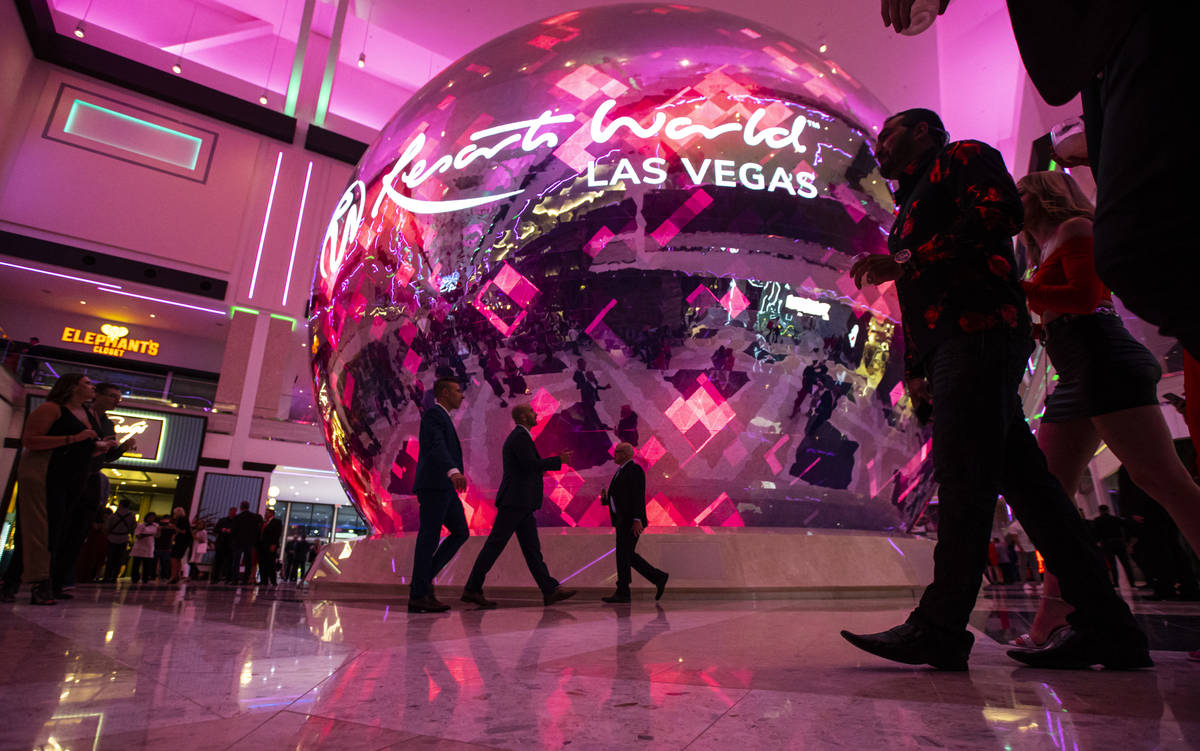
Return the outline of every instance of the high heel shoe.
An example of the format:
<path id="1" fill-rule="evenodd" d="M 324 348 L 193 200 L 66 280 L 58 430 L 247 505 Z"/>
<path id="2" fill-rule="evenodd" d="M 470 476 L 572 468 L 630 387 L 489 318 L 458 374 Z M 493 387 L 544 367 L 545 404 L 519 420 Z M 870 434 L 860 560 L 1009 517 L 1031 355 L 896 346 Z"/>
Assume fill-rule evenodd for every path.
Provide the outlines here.
<path id="1" fill-rule="evenodd" d="M 54 599 L 51 585 L 47 580 L 33 585 L 31 589 L 31 605 L 54 605 L 58 602 Z"/>
<path id="2" fill-rule="evenodd" d="M 1029 633 L 1025 633 L 1010 641 L 1008 645 L 1023 649 L 1040 649 L 1046 646 L 1054 637 L 1061 630 L 1068 627 L 1068 624 L 1061 624 L 1050 631 L 1045 640 L 1040 643 L 1033 639 Z"/>

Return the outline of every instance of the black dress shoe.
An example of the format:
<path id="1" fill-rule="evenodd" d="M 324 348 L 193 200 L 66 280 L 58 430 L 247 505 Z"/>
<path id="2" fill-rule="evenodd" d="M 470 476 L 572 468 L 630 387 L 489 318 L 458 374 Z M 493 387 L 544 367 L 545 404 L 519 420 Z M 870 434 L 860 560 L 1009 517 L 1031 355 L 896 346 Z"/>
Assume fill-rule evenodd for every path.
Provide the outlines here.
<path id="1" fill-rule="evenodd" d="M 74 598 L 75 596 L 61 589 L 53 589 L 53 597 L 57 600 L 69 600 Z"/>
<path id="2" fill-rule="evenodd" d="M 914 665 L 927 664 L 940 670 L 955 671 L 964 671 L 968 669 L 967 660 L 975 637 L 968 631 L 956 638 L 948 638 L 912 623 L 905 623 L 886 631 L 874 634 L 856 634 L 843 630 L 841 636 L 858 648 L 875 655 L 901 663 Z M 950 643 L 958 640 L 958 644 Z"/>
<path id="3" fill-rule="evenodd" d="M 655 600 L 657 601 L 661 599 L 664 593 L 667 582 L 670 574 L 664 573 L 662 577 L 656 584 L 656 591 Z"/>
<path id="4" fill-rule="evenodd" d="M 482 592 L 477 592 L 464 590 L 461 596 L 461 601 L 478 605 L 482 609 L 493 609 L 499 606 L 497 602 L 486 599 Z"/>
<path id="5" fill-rule="evenodd" d="M 423 596 L 425 597 L 410 598 L 407 607 L 409 613 L 436 613 L 445 612 L 450 610 L 450 606 L 442 603 L 431 596 Z"/>
<path id="6" fill-rule="evenodd" d="M 565 589 L 560 586 L 553 591 L 544 595 L 544 605 L 548 606 L 570 598 L 577 594 L 577 590 L 569 589 Z"/>
<path id="7" fill-rule="evenodd" d="M 627 603 L 631 603 L 631 596 L 629 592 L 620 592 L 618 591 L 612 595 L 603 597 L 601 598 L 603 602 L 612 604 Z"/>
<path id="8" fill-rule="evenodd" d="M 1013 659 L 1032 667 L 1055 669 L 1086 669 L 1098 664 L 1112 670 L 1128 670 L 1154 667 L 1147 648 L 1145 637 L 1140 632 L 1120 642 L 1097 634 L 1081 632 L 1072 627 L 1059 629 L 1043 648 L 1031 650 L 1010 650 L 1006 653 Z"/>

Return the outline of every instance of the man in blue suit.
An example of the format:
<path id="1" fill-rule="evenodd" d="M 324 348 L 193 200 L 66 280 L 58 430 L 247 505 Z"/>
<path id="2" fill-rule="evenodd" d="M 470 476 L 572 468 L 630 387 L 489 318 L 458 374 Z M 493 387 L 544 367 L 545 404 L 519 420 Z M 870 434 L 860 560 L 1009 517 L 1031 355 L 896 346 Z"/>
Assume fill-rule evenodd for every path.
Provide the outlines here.
<path id="1" fill-rule="evenodd" d="M 505 441 L 502 451 L 503 475 L 496 499 L 497 515 L 493 528 L 478 556 L 464 589 L 461 599 L 484 608 L 495 608 L 497 603 L 483 597 L 483 584 L 486 576 L 515 532 L 528 567 L 542 593 L 546 606 L 576 595 L 576 590 L 564 589 L 550 574 L 542 556 L 534 512 L 543 505 L 543 472 L 560 470 L 564 461 L 570 462 L 571 452 L 565 450 L 561 456 L 541 458 L 529 429 L 536 424 L 536 412 L 528 405 L 517 405 L 512 408 L 512 416 L 516 425 Z"/>
<path id="2" fill-rule="evenodd" d="M 419 454 L 415 472 L 414 489 L 419 505 L 419 529 L 416 540 L 408 612 L 446 612 L 450 607 L 435 599 L 432 580 L 453 557 L 469 537 L 467 522 L 458 493 L 465 491 L 467 485 L 461 445 L 449 413 L 461 405 L 464 398 L 459 382 L 451 378 L 438 378 L 433 388 L 435 404 L 423 412 L 419 433 Z M 442 525 L 451 533 L 439 544 Z"/>

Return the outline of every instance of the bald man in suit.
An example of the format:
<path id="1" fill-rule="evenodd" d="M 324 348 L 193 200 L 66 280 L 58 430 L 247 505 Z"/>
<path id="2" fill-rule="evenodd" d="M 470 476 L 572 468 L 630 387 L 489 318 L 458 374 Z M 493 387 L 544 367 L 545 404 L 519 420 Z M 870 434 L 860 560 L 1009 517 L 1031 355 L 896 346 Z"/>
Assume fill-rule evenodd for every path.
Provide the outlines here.
<path id="1" fill-rule="evenodd" d="M 651 565 L 636 552 L 637 540 L 648 524 L 645 505 L 646 476 L 642 467 L 633 461 L 634 449 L 630 443 L 624 442 L 615 446 L 613 459 L 619 467 L 602 496 L 602 503 L 609 507 L 611 521 L 616 531 L 616 552 L 617 578 L 615 594 L 601 598 L 606 603 L 626 603 L 631 601 L 631 568 L 656 586 L 656 601 L 662 597 L 669 575 Z"/>
<path id="2" fill-rule="evenodd" d="M 528 404 L 513 406 L 511 413 L 515 426 L 507 438 L 502 448 L 503 474 L 496 501 L 497 515 L 494 525 L 479 554 L 464 588 L 461 600 L 489 610 L 498 604 L 483 597 L 483 586 L 486 576 L 512 536 L 516 535 L 527 565 L 543 595 L 545 606 L 572 597 L 577 591 L 563 588 L 550 574 L 542 556 L 534 513 L 543 505 L 543 472 L 560 470 L 564 461 L 570 462 L 571 452 L 566 450 L 559 456 L 542 458 L 529 431 L 536 423 L 535 411 Z"/>

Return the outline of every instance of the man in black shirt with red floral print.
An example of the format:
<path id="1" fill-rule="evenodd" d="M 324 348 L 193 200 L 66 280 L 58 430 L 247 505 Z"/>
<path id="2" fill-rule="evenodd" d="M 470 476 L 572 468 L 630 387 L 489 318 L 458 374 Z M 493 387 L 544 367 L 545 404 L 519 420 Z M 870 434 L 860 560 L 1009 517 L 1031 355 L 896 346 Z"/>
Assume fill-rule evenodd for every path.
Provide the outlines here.
<path id="1" fill-rule="evenodd" d="M 1098 663 L 1118 670 L 1152 666 L 1145 640 L 1126 605 L 1108 583 L 1103 564 L 1073 503 L 1049 470 L 1024 417 L 1018 391 L 1032 347 L 1029 315 L 1014 266 L 1011 237 L 1022 228 L 1023 212 L 1017 190 L 998 151 L 976 141 L 949 143 L 939 116 L 928 110 L 909 110 L 888 118 L 879 136 L 877 153 L 882 176 L 899 181 L 896 197 L 902 204 L 889 237 L 889 254 L 864 257 L 850 269 L 857 286 L 895 281 L 902 311 L 909 392 L 914 401 L 932 401 L 934 478 L 939 482 L 939 519 L 934 578 L 906 623 L 882 633 L 863 635 L 841 632 L 855 646 L 890 660 L 965 671 L 974 636 L 966 628 L 982 580 L 997 496 L 1001 493 L 1062 584 L 1063 597 L 1077 609 L 1068 617 L 1071 624 L 1040 650 L 1009 652 L 1016 660 L 1045 667 L 1085 668 Z"/>

